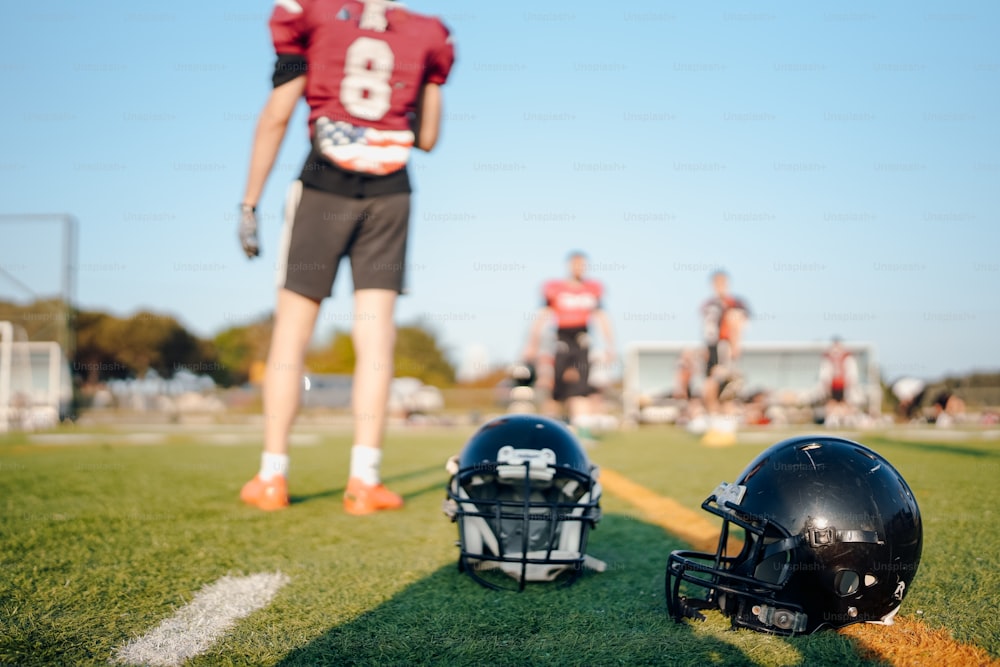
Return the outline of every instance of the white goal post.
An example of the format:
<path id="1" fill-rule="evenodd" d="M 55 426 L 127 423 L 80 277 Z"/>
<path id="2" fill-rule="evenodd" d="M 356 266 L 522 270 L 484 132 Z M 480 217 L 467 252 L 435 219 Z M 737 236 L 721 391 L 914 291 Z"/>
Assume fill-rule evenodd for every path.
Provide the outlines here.
<path id="1" fill-rule="evenodd" d="M 23 339 L 23 334 L 10 321 L 0 321 L 0 433 L 12 430 L 29 430 L 54 426 L 67 411 L 72 399 L 72 383 L 68 365 L 60 345 L 54 341 L 30 341 Z"/>
<path id="2" fill-rule="evenodd" d="M 0 434 L 10 429 L 12 396 L 12 383 L 13 343 L 14 330 L 11 322 L 5 321 L 0 321 Z"/>
<path id="3" fill-rule="evenodd" d="M 738 367 L 744 377 L 744 386 L 747 391 L 764 390 L 778 401 L 804 406 L 815 402 L 821 394 L 819 373 L 822 355 L 830 346 L 825 342 L 744 342 Z M 641 408 L 672 397 L 677 379 L 678 360 L 685 351 L 690 351 L 696 359 L 691 382 L 692 393 L 699 394 L 705 375 L 702 343 L 694 341 L 681 342 L 667 341 L 636 341 L 627 346 L 624 360 L 623 381 L 623 407 L 625 417 L 641 421 Z M 853 354 L 858 367 L 858 387 L 849 399 L 871 415 L 881 411 L 882 392 L 874 345 L 870 343 L 843 341 L 842 346 Z"/>

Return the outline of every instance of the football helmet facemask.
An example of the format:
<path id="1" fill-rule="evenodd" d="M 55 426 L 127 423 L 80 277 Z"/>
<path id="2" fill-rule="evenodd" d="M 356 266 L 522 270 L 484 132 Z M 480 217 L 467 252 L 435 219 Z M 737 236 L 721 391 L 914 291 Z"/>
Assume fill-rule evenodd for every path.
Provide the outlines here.
<path id="1" fill-rule="evenodd" d="M 669 556 L 666 574 L 666 598 L 669 613 L 678 621 L 685 617 L 703 620 L 702 609 L 719 609 L 730 618 L 733 626 L 782 635 L 806 634 L 825 626 L 836 628 L 859 622 L 891 624 L 917 571 L 922 549 L 922 519 L 915 499 L 905 480 L 881 455 L 858 443 L 838 437 L 796 437 L 777 443 L 756 457 L 732 484 L 722 483 L 702 504 L 703 509 L 722 518 L 723 525 L 716 553 L 674 551 Z M 682 583 L 688 591 L 700 587 L 703 597 L 688 597 L 681 594 Z"/>
<path id="2" fill-rule="evenodd" d="M 458 456 L 449 459 L 447 468 L 451 474 L 444 506 L 445 513 L 458 525 L 459 569 L 488 588 L 523 590 L 527 582 L 556 580 L 575 581 L 585 567 L 603 572 L 606 564 L 585 554 L 588 533 L 600 519 L 601 486 L 597 481 L 597 471 L 572 433 L 558 421 L 534 415 L 508 415 L 487 422 L 472 436 Z M 514 579 L 516 584 L 503 576 L 494 576 L 498 571 Z"/>

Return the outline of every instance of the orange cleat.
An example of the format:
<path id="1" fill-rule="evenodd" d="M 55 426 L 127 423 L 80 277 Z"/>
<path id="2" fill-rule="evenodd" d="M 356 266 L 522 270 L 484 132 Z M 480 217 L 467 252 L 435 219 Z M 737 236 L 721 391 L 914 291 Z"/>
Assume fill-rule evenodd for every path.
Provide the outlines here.
<path id="1" fill-rule="evenodd" d="M 268 481 L 262 480 L 258 474 L 243 486 L 240 496 L 241 500 L 262 510 L 271 511 L 283 509 L 289 506 L 289 500 L 286 479 L 282 476 L 276 476 Z"/>
<path id="2" fill-rule="evenodd" d="M 367 485 L 356 478 L 350 478 L 344 496 L 344 508 L 347 513 L 355 515 L 363 515 L 373 513 L 382 510 L 390 510 L 402 508 L 404 502 L 401 496 L 387 489 L 383 484 L 373 485 Z"/>

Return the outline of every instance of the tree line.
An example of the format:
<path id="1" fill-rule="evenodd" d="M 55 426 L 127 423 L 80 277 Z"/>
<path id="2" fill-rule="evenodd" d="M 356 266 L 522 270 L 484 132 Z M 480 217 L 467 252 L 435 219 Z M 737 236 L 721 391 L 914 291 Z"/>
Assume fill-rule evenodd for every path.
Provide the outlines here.
<path id="1" fill-rule="evenodd" d="M 243 384 L 251 380 L 266 359 L 273 325 L 273 314 L 265 314 L 254 320 L 229 327 L 206 339 L 189 332 L 173 315 L 143 309 L 123 318 L 103 311 L 69 308 L 60 299 L 42 299 L 28 304 L 0 301 L 0 321 L 11 321 L 28 341 L 58 341 L 70 350 L 68 360 L 74 377 L 86 387 L 117 379 L 142 378 L 151 370 L 168 379 L 183 370 L 212 377 L 217 384 L 225 387 Z M 428 384 L 444 388 L 455 383 L 455 370 L 433 329 L 418 322 L 398 327 L 394 362 L 397 376 L 415 377 Z M 350 374 L 356 357 L 349 331 L 334 330 L 328 340 L 309 351 L 306 361 L 307 372 Z"/>

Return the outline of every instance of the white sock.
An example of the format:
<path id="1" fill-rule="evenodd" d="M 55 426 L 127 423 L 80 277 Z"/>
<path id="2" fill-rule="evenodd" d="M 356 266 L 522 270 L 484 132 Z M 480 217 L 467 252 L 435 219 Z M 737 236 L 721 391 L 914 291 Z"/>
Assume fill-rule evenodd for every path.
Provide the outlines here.
<path id="1" fill-rule="evenodd" d="M 277 454 L 266 452 L 262 454 L 261 468 L 258 476 L 264 481 L 270 481 L 273 477 L 278 476 L 287 477 L 289 468 L 289 456 L 285 454 Z"/>
<path id="2" fill-rule="evenodd" d="M 358 444 L 354 444 L 351 451 L 350 476 L 357 478 L 367 485 L 376 485 L 380 483 L 380 466 L 382 454 L 381 449 Z"/>

